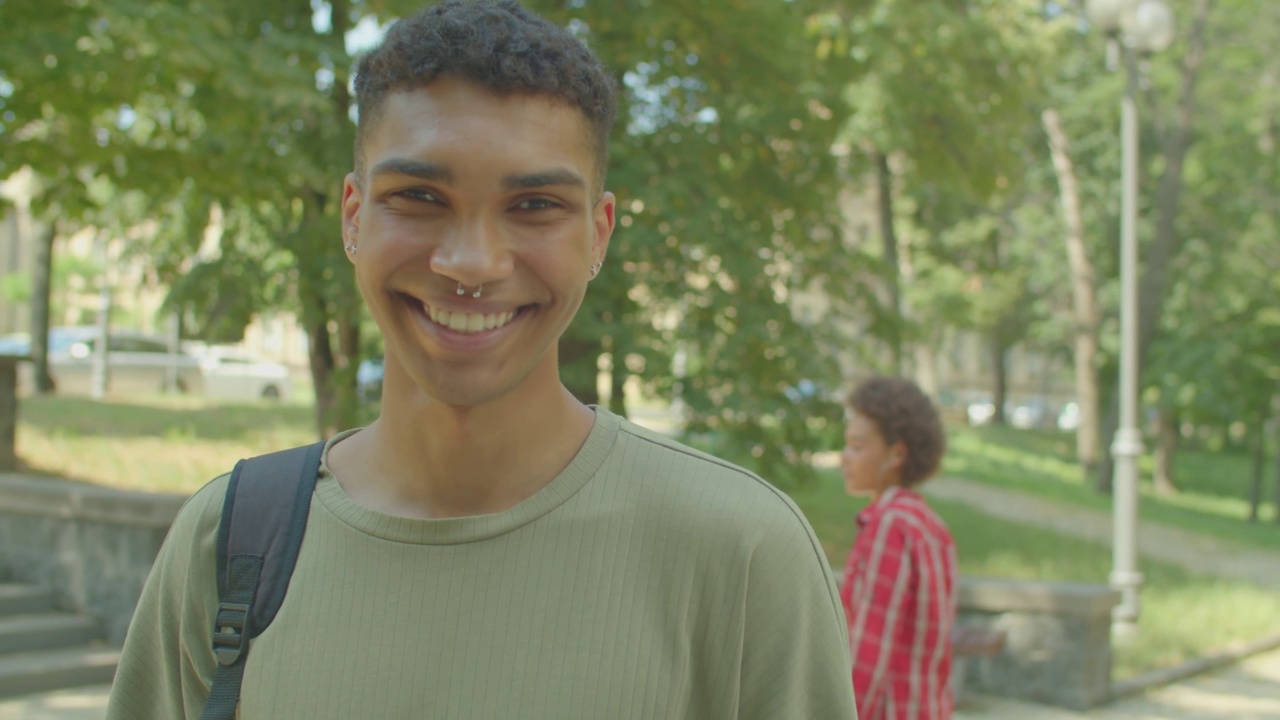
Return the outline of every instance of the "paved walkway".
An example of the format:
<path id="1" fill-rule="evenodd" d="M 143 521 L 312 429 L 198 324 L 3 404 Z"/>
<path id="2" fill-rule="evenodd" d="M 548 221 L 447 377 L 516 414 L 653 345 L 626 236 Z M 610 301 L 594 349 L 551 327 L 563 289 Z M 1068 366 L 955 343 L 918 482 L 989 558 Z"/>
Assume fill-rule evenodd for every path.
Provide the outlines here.
<path id="1" fill-rule="evenodd" d="M 1141 555 L 1180 566 L 1194 573 L 1251 582 L 1263 587 L 1280 590 L 1280 551 L 1268 552 L 1177 528 L 1144 520 L 1138 524 L 1138 544 Z M 922 485 L 925 495 L 965 504 L 988 515 L 1016 522 L 1033 524 L 1065 534 L 1110 544 L 1112 537 L 1112 516 L 1107 512 L 1048 500 L 1025 493 L 985 485 L 972 481 L 953 478 L 940 478 Z"/>
<path id="2" fill-rule="evenodd" d="M 1280 720 L 1280 650 L 1275 650 L 1245 660 L 1229 668 L 1152 690 L 1141 696 L 1125 699 L 1089 713 L 1078 713 L 1037 705 L 989 697 L 975 697 L 956 713 L 954 720 Z"/>

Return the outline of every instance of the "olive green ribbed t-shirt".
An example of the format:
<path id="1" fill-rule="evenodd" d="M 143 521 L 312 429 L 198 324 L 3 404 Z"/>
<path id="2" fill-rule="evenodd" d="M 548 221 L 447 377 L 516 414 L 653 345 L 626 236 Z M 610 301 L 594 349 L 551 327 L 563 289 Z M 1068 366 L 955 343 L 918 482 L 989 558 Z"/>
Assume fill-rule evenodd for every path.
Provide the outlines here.
<path id="1" fill-rule="evenodd" d="M 409 519 L 378 513 L 355 503 L 322 467 L 299 560 L 279 616 L 250 647 L 239 714 L 242 720 L 392 719 L 473 720 L 855 719 L 846 627 L 834 582 L 815 536 L 797 508 L 781 493 L 750 473 L 597 409 L 594 429 L 573 462 L 542 490 L 503 514 L 436 520 Z M 209 642 L 216 601 L 215 538 L 226 482 L 225 475 L 196 493 L 179 514 L 151 573 L 128 635 L 109 705 L 109 720 L 198 719 L 217 665 Z"/>

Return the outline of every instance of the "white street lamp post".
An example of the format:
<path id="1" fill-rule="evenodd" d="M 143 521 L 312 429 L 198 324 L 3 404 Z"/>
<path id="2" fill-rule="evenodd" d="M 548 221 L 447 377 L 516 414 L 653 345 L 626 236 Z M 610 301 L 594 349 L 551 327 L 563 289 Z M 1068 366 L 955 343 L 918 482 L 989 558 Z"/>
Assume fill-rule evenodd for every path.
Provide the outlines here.
<path id="1" fill-rule="evenodd" d="M 1138 68 L 1131 54 L 1157 52 L 1167 47 L 1174 38 L 1173 15 L 1162 0 L 1087 0 L 1086 11 L 1092 24 L 1113 35 L 1112 43 L 1121 42 L 1126 81 L 1121 114 L 1122 176 L 1121 220 L 1121 297 L 1119 405 L 1119 424 L 1111 449 L 1114 460 L 1113 505 L 1113 568 L 1109 578 L 1112 586 L 1120 592 L 1121 600 L 1113 614 L 1113 627 L 1120 632 L 1135 632 L 1140 611 L 1140 591 L 1144 576 L 1138 571 L 1136 532 L 1138 497 L 1138 461 L 1144 450 L 1138 419 L 1139 371 L 1138 364 L 1138 252 L 1137 229 L 1139 139 L 1137 110 Z"/>

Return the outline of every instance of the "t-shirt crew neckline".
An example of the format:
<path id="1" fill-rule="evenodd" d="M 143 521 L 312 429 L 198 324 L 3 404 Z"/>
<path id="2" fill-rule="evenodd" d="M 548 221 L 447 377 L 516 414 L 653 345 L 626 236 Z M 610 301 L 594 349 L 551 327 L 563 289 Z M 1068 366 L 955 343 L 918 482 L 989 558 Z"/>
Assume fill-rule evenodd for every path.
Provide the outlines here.
<path id="1" fill-rule="evenodd" d="M 533 495 L 504 512 L 455 518 L 425 519 L 401 517 L 378 512 L 353 501 L 327 468 L 328 451 L 333 445 L 358 430 L 350 430 L 334 436 L 325 446 L 314 498 L 322 508 L 339 521 L 360 532 L 393 542 L 447 545 L 481 541 L 508 533 L 538 519 L 565 503 L 596 474 L 614 445 L 620 426 L 620 418 L 605 409 L 592 406 L 596 416 L 593 427 L 582 447 L 567 467 L 549 483 Z"/>

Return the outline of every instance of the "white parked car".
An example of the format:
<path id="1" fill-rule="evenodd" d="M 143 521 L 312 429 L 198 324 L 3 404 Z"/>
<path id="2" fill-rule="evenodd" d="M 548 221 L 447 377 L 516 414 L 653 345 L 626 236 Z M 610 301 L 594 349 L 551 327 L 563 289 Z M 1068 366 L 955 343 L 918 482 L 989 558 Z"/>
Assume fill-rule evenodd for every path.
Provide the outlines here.
<path id="1" fill-rule="evenodd" d="M 289 368 L 283 364 L 259 358 L 237 348 L 212 346 L 199 351 L 205 396 L 211 399 L 244 401 L 261 400 L 286 401 L 290 394 L 292 382 Z"/>
<path id="2" fill-rule="evenodd" d="M 204 388 L 198 360 L 183 351 L 171 352 L 167 341 L 162 337 L 121 329 L 113 329 L 108 332 L 107 359 L 107 392 L 114 395 L 132 395 L 158 393 L 170 389 L 171 379 L 176 373 L 176 390 L 185 393 L 199 393 Z M 49 371 L 54 383 L 56 393 L 62 395 L 87 395 L 91 393 L 95 352 L 99 334 L 97 328 L 90 326 L 52 328 L 49 333 Z M 0 353 L 30 355 L 30 337 L 24 333 L 0 338 Z M 30 393 L 34 387 L 30 363 L 21 363 L 19 367 L 18 388 L 21 393 Z"/>
<path id="3" fill-rule="evenodd" d="M 1075 401 L 1071 401 L 1064 406 L 1057 417 L 1057 427 L 1062 431 L 1074 431 L 1079 427 L 1081 418 L 1079 405 Z"/>

